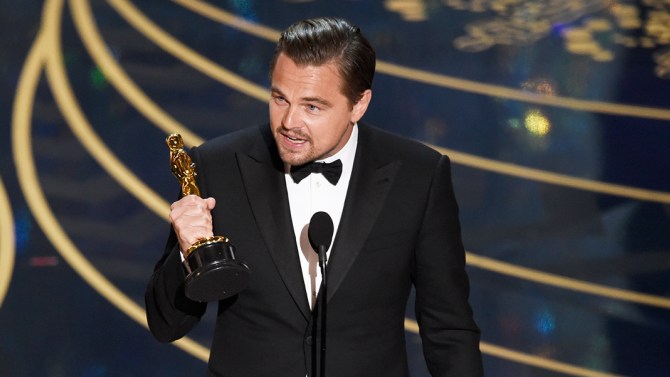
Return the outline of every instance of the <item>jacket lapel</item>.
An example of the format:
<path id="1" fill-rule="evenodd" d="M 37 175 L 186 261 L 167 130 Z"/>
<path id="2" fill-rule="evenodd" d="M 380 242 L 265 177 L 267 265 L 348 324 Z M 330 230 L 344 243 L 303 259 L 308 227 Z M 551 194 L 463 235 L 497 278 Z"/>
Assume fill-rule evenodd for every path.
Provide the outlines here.
<path id="1" fill-rule="evenodd" d="M 359 125 L 359 140 L 351 178 L 340 223 L 331 253 L 331 257 L 328 263 L 328 300 L 330 300 L 342 282 L 351 266 L 360 252 L 382 208 L 389 190 L 401 164 L 398 160 L 383 158 L 389 153 L 384 153 L 376 148 L 373 139 L 372 130 L 367 126 Z"/>
<path id="2" fill-rule="evenodd" d="M 268 126 L 268 131 L 262 130 L 263 140 L 258 142 L 248 153 L 236 153 L 240 171 L 253 213 L 267 248 L 289 292 L 307 320 L 311 319 L 311 312 L 306 294 L 293 230 L 282 162 L 279 158 L 271 133 Z M 377 148 L 373 140 L 373 130 L 359 124 L 359 140 L 352 173 L 340 223 L 328 264 L 328 299 L 332 298 L 361 250 L 382 208 L 397 172 L 401 165 L 399 161 L 383 157 L 387 154 Z"/>
<path id="3" fill-rule="evenodd" d="M 243 181 L 253 213 L 267 248 L 281 276 L 286 287 L 307 320 L 310 318 L 310 310 L 305 291 L 304 283 L 292 224 L 283 168 L 283 164 L 279 158 L 271 133 L 262 131 L 264 141 L 256 144 L 248 154 L 242 153 L 237 154 L 238 163 Z"/>

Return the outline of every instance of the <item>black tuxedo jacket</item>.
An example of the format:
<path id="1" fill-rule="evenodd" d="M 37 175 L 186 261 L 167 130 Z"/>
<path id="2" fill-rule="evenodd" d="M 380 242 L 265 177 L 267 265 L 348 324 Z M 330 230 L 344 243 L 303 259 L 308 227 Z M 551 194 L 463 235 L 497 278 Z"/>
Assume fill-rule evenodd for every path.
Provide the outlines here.
<path id="1" fill-rule="evenodd" d="M 419 324 L 425 358 L 432 376 L 482 376 L 479 334 L 468 301 L 468 279 L 465 272 L 457 204 L 453 193 L 449 159 L 423 145 L 359 123 L 359 137 L 353 170 L 340 224 L 331 251 L 327 267 L 328 284 L 327 373 L 329 377 L 394 377 L 409 376 L 405 346 L 404 321 L 407 300 L 412 286 L 416 289 L 416 318 Z M 290 213 L 283 166 L 268 124 L 219 137 L 193 149 L 191 155 L 197 167 L 199 188 L 203 197 L 214 196 L 218 202 L 213 211 L 214 234 L 228 236 L 236 249 L 237 258 L 247 262 L 251 269 L 250 285 L 237 296 L 220 302 L 208 369 L 208 376 L 260 376 L 303 377 L 311 374 L 313 344 L 320 344 L 312 335 L 313 320 L 305 290 Z M 173 231 L 163 256 L 157 265 L 146 291 L 146 308 L 150 330 L 158 340 L 169 342 L 184 336 L 198 322 L 207 305 L 191 301 L 183 295 L 184 272 Z"/>

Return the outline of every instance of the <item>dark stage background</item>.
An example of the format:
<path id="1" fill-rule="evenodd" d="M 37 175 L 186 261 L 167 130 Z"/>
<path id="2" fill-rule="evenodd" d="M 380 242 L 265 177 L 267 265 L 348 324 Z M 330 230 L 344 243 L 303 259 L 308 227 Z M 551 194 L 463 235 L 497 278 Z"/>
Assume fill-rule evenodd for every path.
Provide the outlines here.
<path id="1" fill-rule="evenodd" d="M 156 343 L 144 327 L 143 289 L 166 238 L 168 203 L 176 196 L 177 184 L 169 169 L 165 135 L 179 131 L 191 146 L 219 134 L 267 120 L 267 65 L 279 31 L 297 19 L 325 15 L 345 17 L 360 25 L 377 50 L 379 61 L 372 105 L 364 120 L 430 144 L 452 157 L 472 286 L 471 301 L 481 330 L 486 376 L 670 376 L 670 75 L 670 3 L 666 0 L 625 1 L 609 0 L 496 0 L 278 1 L 264 0 L 174 1 L 0 0 L 0 376 L 203 376 L 214 309 L 187 339 L 174 345 Z M 407 339 L 413 376 L 426 376 L 411 301 L 407 313 Z"/>

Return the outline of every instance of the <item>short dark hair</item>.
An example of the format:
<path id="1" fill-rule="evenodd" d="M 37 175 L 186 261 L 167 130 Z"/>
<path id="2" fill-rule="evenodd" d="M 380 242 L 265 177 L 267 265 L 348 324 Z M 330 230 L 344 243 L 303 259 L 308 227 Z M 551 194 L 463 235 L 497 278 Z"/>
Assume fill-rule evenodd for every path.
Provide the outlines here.
<path id="1" fill-rule="evenodd" d="M 270 76 L 272 76 L 279 55 L 284 54 L 299 66 L 319 66 L 332 62 L 336 63 L 343 83 L 342 92 L 349 100 L 352 105 L 359 101 L 364 91 L 371 88 L 375 70 L 376 58 L 375 51 L 358 27 L 343 19 L 326 17 L 298 21 L 283 31 L 275 49 L 275 53 L 270 66 Z"/>

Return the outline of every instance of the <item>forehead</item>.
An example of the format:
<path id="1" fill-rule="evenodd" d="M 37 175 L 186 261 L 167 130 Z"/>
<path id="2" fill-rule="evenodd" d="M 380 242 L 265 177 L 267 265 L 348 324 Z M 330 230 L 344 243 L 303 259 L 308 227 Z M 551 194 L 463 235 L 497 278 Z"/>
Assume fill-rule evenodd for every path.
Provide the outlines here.
<path id="1" fill-rule="evenodd" d="M 341 79 L 336 61 L 330 61 L 320 65 L 302 64 L 298 64 L 284 54 L 280 54 L 273 69 L 271 78 L 273 87 L 277 84 L 286 85 L 295 85 L 310 86 L 314 87 L 326 85 L 331 89 L 336 88 L 341 88 Z"/>

